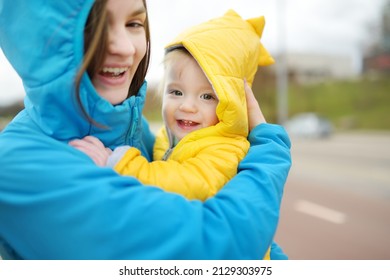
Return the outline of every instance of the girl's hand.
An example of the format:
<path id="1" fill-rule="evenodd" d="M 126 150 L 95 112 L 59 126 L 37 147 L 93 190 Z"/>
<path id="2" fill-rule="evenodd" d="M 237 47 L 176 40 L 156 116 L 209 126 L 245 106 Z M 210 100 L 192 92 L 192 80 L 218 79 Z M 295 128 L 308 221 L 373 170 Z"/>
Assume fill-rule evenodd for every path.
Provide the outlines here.
<path id="1" fill-rule="evenodd" d="M 110 155 L 113 152 L 108 148 L 106 148 L 100 140 L 95 137 L 91 136 L 87 136 L 82 139 L 76 139 L 69 142 L 69 146 L 70 145 L 86 154 L 94 161 L 96 165 L 101 166 L 101 167 L 106 166 L 107 160 Z"/>
<path id="2" fill-rule="evenodd" d="M 265 117 L 264 117 L 259 105 L 259 104 L 254 95 L 252 90 L 247 83 L 245 79 L 244 81 L 244 85 L 246 96 L 247 102 L 248 118 L 249 130 L 250 132 L 253 128 L 262 123 L 266 123 Z"/>

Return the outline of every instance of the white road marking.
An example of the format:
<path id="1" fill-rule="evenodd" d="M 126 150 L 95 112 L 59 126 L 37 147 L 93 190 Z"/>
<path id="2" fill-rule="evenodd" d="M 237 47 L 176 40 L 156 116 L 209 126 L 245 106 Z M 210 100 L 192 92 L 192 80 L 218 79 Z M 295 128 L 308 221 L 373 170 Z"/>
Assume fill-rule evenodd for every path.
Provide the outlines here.
<path id="1" fill-rule="evenodd" d="M 319 218 L 336 224 L 342 224 L 346 222 L 346 214 L 320 205 L 315 203 L 310 202 L 305 200 L 300 200 L 294 205 L 294 209 L 299 212 Z"/>

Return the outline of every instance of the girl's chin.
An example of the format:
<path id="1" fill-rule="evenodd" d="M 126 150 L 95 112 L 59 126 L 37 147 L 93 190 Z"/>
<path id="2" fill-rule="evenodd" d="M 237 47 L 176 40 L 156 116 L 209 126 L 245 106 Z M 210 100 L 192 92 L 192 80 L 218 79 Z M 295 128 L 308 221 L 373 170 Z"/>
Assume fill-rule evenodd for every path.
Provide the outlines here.
<path id="1" fill-rule="evenodd" d="M 113 89 L 111 92 L 107 93 L 99 93 L 100 96 L 107 101 L 113 105 L 117 105 L 120 104 L 127 98 L 128 92 L 115 92 Z"/>

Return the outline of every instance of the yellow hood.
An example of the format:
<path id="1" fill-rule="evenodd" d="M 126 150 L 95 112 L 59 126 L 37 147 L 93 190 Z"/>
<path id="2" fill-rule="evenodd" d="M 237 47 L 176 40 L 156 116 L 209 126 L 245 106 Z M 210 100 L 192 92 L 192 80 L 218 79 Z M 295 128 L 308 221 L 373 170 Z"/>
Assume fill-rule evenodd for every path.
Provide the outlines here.
<path id="1" fill-rule="evenodd" d="M 272 64 L 274 60 L 260 42 L 265 22 L 264 17 L 255 18 L 247 20 L 243 20 L 235 11 L 229 10 L 224 16 L 214 19 L 188 29 L 182 33 L 172 42 L 166 46 L 166 51 L 179 46 L 184 46 L 192 55 L 197 61 L 205 73 L 212 85 L 219 99 L 219 103 L 217 109 L 217 115 L 220 122 L 216 127 L 216 133 L 230 137 L 239 135 L 247 137 L 248 129 L 246 101 L 243 81 L 245 77 L 251 86 L 258 67 Z"/>

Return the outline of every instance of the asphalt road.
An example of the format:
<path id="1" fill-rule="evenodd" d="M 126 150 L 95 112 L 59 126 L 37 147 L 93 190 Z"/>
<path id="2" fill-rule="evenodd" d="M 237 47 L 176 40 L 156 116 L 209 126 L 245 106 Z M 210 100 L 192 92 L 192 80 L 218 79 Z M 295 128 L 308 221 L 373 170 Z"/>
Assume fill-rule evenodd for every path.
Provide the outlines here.
<path id="1" fill-rule="evenodd" d="M 370 259 L 374 260 L 383 259 L 390 260 L 390 133 L 350 133 L 346 134 L 336 134 L 329 139 L 320 140 L 298 139 L 292 139 L 292 151 L 293 165 L 286 185 L 281 212 L 280 224 L 275 239 L 288 255 L 290 259 L 336 260 L 351 259 L 349 260 Z"/>

